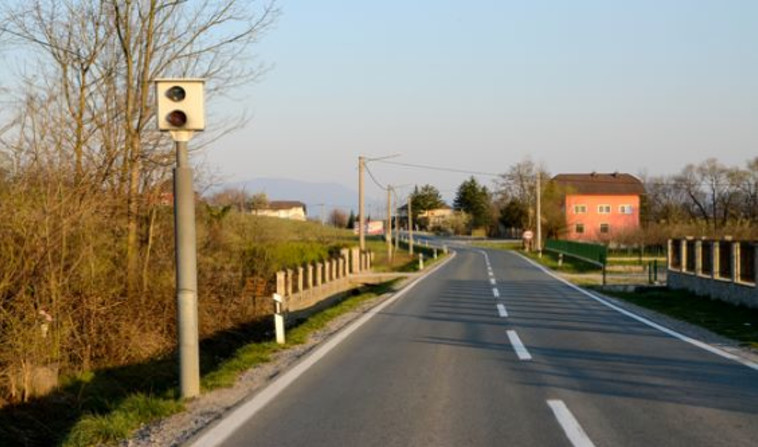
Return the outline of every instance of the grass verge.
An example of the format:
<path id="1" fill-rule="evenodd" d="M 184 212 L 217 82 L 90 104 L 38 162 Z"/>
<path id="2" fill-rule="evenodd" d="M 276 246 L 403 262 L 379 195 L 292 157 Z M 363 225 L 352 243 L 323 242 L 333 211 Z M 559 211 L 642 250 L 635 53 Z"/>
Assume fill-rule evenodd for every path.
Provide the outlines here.
<path id="1" fill-rule="evenodd" d="M 737 341 L 742 345 L 758 349 L 758 310 L 736 305 L 691 294 L 686 291 L 661 288 L 641 288 L 634 292 L 602 291 L 604 294 L 616 297 L 642 307 L 653 310 L 662 314 L 703 327 L 713 332 Z"/>
<path id="2" fill-rule="evenodd" d="M 179 398 L 175 357 L 170 355 L 143 363 L 89 372 L 68 378 L 56 392 L 25 404 L 0 408 L 0 445 L 49 445 L 76 446 L 113 445 L 129 437 L 142 425 L 178 413 L 184 409 L 184 402 Z M 305 319 L 299 325 L 288 330 L 286 346 L 269 341 L 272 325 L 269 319 L 224 333 L 214 339 L 201 341 L 201 385 L 204 391 L 233 385 L 240 374 L 250 368 L 269 361 L 274 353 L 306 342 L 311 334 L 327 325 L 330 321 L 391 290 L 395 282 L 361 288 L 337 304 Z"/>
<path id="3" fill-rule="evenodd" d="M 601 286 L 590 284 L 581 279 L 569 278 L 573 283 L 660 313 L 704 328 L 734 340 L 745 346 L 758 348 L 758 310 L 696 295 L 687 291 L 662 288 L 639 287 L 635 292 L 626 292 L 610 290 L 603 290 Z M 534 253 L 526 253 L 530 258 L 553 270 L 564 273 L 585 273 L 598 268 L 591 264 L 565 257 L 563 266 L 558 267 L 556 256 L 545 253 L 541 259 Z"/>
<path id="4" fill-rule="evenodd" d="M 523 247 L 521 242 L 507 241 L 474 241 L 476 242 L 471 242 L 470 246 L 488 249 L 513 250 L 519 250 Z"/>
<path id="5" fill-rule="evenodd" d="M 355 309 L 366 302 L 392 290 L 395 281 L 366 287 L 362 289 L 354 296 L 348 298 L 333 306 L 311 316 L 295 327 L 287 329 L 285 345 L 279 345 L 272 341 L 261 343 L 251 343 L 240 348 L 227 360 L 221 363 L 218 368 L 203 377 L 200 383 L 205 391 L 223 387 L 231 387 L 241 373 L 255 366 L 269 361 L 272 355 L 281 350 L 307 342 L 309 335 L 316 331 L 321 329 L 334 319 Z"/>

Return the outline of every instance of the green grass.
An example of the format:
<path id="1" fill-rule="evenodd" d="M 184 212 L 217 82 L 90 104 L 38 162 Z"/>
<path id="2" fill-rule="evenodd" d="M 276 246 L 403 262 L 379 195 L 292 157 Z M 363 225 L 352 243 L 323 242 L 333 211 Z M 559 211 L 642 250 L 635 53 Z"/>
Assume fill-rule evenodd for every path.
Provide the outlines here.
<path id="1" fill-rule="evenodd" d="M 603 293 L 614 296 L 629 302 L 655 311 L 705 328 L 711 331 L 737 341 L 744 345 L 758 348 L 758 310 L 734 305 L 724 302 L 694 295 L 686 291 L 657 288 L 653 289 L 644 289 L 633 292 L 602 291 Z"/>
<path id="2" fill-rule="evenodd" d="M 625 292 L 605 290 L 592 280 L 574 277 L 571 281 L 580 286 L 601 291 L 605 294 L 616 297 L 634 304 L 686 322 L 694 324 L 739 342 L 743 345 L 758 348 L 758 310 L 732 304 L 699 296 L 686 291 L 657 288 L 642 288 L 634 292 Z M 540 260 L 535 253 L 527 253 L 526 255 L 549 268 L 560 272 L 575 274 L 579 273 L 600 272 L 599 268 L 591 264 L 565 257 L 563 266 L 558 268 L 556 255 L 545 253 Z"/>
<path id="3" fill-rule="evenodd" d="M 114 444 L 121 440 L 126 438 L 144 423 L 169 416 L 183 410 L 184 406 L 182 402 L 172 398 L 151 396 L 140 393 L 131 395 L 121 402 L 110 411 L 104 414 L 89 414 L 80 419 L 64 441 L 62 445 L 71 447 Z"/>
<path id="4" fill-rule="evenodd" d="M 174 414 L 184 409 L 184 403 L 179 397 L 176 380 L 176 359 L 171 355 L 135 365 L 87 372 L 66 379 L 59 389 L 52 394 L 18 407 L 5 407 L 0 410 L 0 445 L 53 445 L 74 446 L 113 445 L 130 436 L 142 425 Z M 335 305 L 311 316 L 287 331 L 287 343 L 283 346 L 267 340 L 248 341 L 261 329 L 240 328 L 221 335 L 217 339 L 201 341 L 201 387 L 205 391 L 233 385 L 240 374 L 252 367 L 269 361 L 274 353 L 306 342 L 311 333 L 322 328 L 336 317 L 352 311 L 362 304 L 391 290 L 395 286 L 392 282 L 362 288 Z M 247 337 L 247 342 L 239 341 Z"/>
<path id="5" fill-rule="evenodd" d="M 365 287 L 362 292 L 355 296 L 350 297 L 335 305 L 311 316 L 299 325 L 286 331 L 286 345 L 279 345 L 274 342 L 254 343 L 246 345 L 240 348 L 228 359 L 221 363 L 217 369 L 204 376 L 201 381 L 202 388 L 207 391 L 222 387 L 232 386 L 241 373 L 255 366 L 269 361 L 272 355 L 281 350 L 307 342 L 309 335 L 322 328 L 335 318 L 352 311 L 365 302 L 381 295 L 391 290 L 394 282 Z"/>
<path id="6" fill-rule="evenodd" d="M 536 252 L 523 253 L 528 257 L 550 268 L 559 272 L 572 274 L 591 273 L 599 273 L 603 270 L 597 265 L 568 256 L 563 256 L 563 262 L 561 266 L 558 265 L 558 255 L 552 252 L 544 251 L 541 259 Z"/>
<path id="7" fill-rule="evenodd" d="M 522 246 L 522 242 L 502 241 L 475 241 L 469 245 L 476 247 L 489 249 L 510 250 L 520 250 Z"/>

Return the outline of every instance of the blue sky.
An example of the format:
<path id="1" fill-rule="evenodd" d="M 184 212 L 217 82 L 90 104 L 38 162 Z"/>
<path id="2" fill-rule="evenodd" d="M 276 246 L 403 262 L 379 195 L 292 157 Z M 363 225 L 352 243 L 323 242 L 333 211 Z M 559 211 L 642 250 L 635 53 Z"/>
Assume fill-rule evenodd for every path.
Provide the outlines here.
<path id="1" fill-rule="evenodd" d="M 260 58 L 275 65 L 263 80 L 248 89 L 250 94 L 242 104 L 254 118 L 244 130 L 221 140 L 207 158 L 233 179 L 271 176 L 355 184 L 357 155 L 378 156 L 400 152 L 399 161 L 499 173 L 528 156 L 553 172 L 619 171 L 656 174 L 676 172 L 686 164 L 715 156 L 727 164 L 741 165 L 758 151 L 758 1 L 484 1 L 398 1 L 366 2 L 325 0 L 319 2 L 281 1 L 282 15 L 277 25 L 255 49 Z M 433 183 L 449 195 L 466 176 L 374 164 L 372 170 L 381 183 Z"/>
<path id="2" fill-rule="evenodd" d="M 541 1 L 474 0 L 463 2 L 418 0 L 373 2 L 341 0 L 302 1 L 280 0 L 282 17 L 250 52 L 273 67 L 259 83 L 245 87 L 237 100 L 211 100 L 208 126 L 225 114 L 245 111 L 252 118 L 244 128 L 213 143 L 202 158 L 231 182 L 263 177 L 278 177 L 320 182 L 336 182 L 355 188 L 357 155 L 376 156 L 401 153 L 397 161 L 498 173 L 526 157 L 543 164 L 552 173 L 602 171 L 660 174 L 678 172 L 684 165 L 715 156 L 728 165 L 739 165 L 758 154 L 758 1 L 719 0 Z M 432 183 L 450 197 L 467 175 L 412 169 L 375 163 L 370 168 L 382 184 Z M 380 195 L 378 188 L 371 186 L 369 193 Z M 490 177 L 478 177 L 489 185 Z"/>

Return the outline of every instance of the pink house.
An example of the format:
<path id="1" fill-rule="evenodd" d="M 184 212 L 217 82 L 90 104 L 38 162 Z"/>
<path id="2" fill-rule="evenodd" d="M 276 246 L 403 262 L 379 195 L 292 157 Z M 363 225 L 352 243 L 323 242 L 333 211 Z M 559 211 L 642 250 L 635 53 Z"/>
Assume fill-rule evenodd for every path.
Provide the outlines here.
<path id="1" fill-rule="evenodd" d="M 589 174 L 559 174 L 552 179 L 565 193 L 564 209 L 567 229 L 565 239 L 571 240 L 604 241 L 612 240 L 614 236 L 637 229 L 640 224 L 640 197 L 644 192 L 644 188 L 640 180 L 629 174 L 616 173 L 606 174 L 593 173 Z"/>

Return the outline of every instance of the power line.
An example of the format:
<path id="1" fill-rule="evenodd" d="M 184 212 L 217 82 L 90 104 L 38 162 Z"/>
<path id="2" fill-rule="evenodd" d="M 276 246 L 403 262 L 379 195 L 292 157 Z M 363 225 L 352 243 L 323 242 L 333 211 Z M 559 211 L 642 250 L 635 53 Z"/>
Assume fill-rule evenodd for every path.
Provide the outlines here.
<path id="1" fill-rule="evenodd" d="M 488 172 L 476 171 L 436 166 L 417 164 L 409 163 L 397 162 L 382 160 L 377 160 L 378 163 L 382 163 L 400 166 L 422 169 L 449 172 L 488 176 L 496 177 L 500 177 L 502 175 Z"/>
<path id="2" fill-rule="evenodd" d="M 378 187 L 383 190 L 386 190 L 386 186 L 383 186 L 376 178 L 371 171 L 367 164 L 364 166 L 370 177 L 377 187 Z"/>

